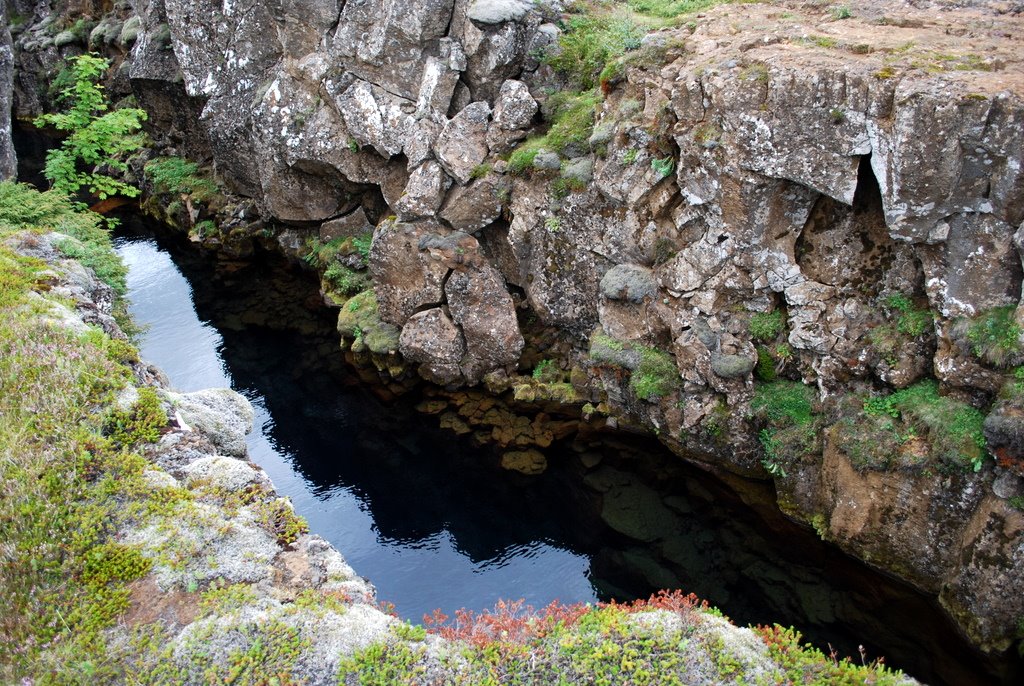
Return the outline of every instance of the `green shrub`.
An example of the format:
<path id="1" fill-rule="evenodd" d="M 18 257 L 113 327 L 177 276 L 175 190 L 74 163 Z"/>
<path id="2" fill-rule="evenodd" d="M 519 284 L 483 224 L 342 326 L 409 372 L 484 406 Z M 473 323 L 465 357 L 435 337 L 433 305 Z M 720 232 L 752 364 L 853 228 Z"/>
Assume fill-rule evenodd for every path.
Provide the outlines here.
<path id="1" fill-rule="evenodd" d="M 782 332 L 784 324 L 783 312 L 779 309 L 766 313 L 756 313 L 751 317 L 749 325 L 749 330 L 753 339 L 767 342 L 773 340 Z"/>
<path id="2" fill-rule="evenodd" d="M 335 261 L 330 263 L 324 271 L 323 278 L 329 290 L 343 296 L 352 296 L 364 290 L 370 286 L 370 281 L 364 273 L 353 270 Z"/>
<path id="3" fill-rule="evenodd" d="M 1011 305 L 993 308 L 980 314 L 972 320 L 968 326 L 966 336 L 974 355 L 996 366 L 1003 366 L 1011 361 L 1021 353 L 1020 337 L 1022 333 L 1021 327 L 1015 321 L 1015 307 Z"/>
<path id="4" fill-rule="evenodd" d="M 99 170 L 106 167 L 116 174 L 127 172 L 127 159 L 142 147 L 145 137 L 140 133 L 142 122 L 148 117 L 142 109 L 124 108 L 111 111 L 99 82 L 109 66 L 108 60 L 89 54 L 70 58 L 69 65 L 73 82 L 62 91 L 62 95 L 70 105 L 66 113 L 42 114 L 34 121 L 37 127 L 51 126 L 68 134 L 60 147 L 51 149 L 47 154 L 44 173 L 55 191 L 71 196 L 83 187 L 100 199 L 119 194 L 135 198 L 140 190 Z"/>
<path id="5" fill-rule="evenodd" d="M 147 387 L 139 388 L 139 397 L 130 409 L 122 410 L 114 410 L 108 417 L 104 427 L 104 433 L 116 445 L 130 447 L 140 443 L 153 443 L 159 440 L 161 431 L 169 422 L 159 397 L 153 388 Z"/>

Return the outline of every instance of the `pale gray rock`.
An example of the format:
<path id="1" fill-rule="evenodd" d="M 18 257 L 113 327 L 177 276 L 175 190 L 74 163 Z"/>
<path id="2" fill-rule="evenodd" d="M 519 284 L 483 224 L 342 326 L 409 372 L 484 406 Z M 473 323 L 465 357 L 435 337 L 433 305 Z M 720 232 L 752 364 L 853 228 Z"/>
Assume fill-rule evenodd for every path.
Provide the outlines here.
<path id="1" fill-rule="evenodd" d="M 658 284 L 653 272 L 649 268 L 631 264 L 615 265 L 605 273 L 600 282 L 600 289 L 603 296 L 611 300 L 622 300 L 637 303 L 657 295 Z"/>
<path id="2" fill-rule="evenodd" d="M 491 108 L 486 102 L 473 102 L 447 123 L 437 140 L 434 149 L 436 157 L 444 168 L 459 184 L 464 185 L 469 181 L 474 170 L 486 159 L 488 152 L 486 137 Z"/>
<path id="3" fill-rule="evenodd" d="M 337 100 L 338 109 L 350 134 L 362 145 L 372 146 L 382 156 L 386 158 L 401 153 L 415 126 L 415 103 L 396 96 L 373 84 L 360 80 L 351 85 Z"/>
<path id="4" fill-rule="evenodd" d="M 743 378 L 750 374 L 755 365 L 755 361 L 748 356 L 716 353 L 711 353 L 711 368 L 718 376 L 729 379 L 738 378 Z"/>
<path id="5" fill-rule="evenodd" d="M 561 174 L 562 178 L 575 182 L 577 184 L 584 186 L 590 183 L 593 179 L 594 163 L 593 159 L 589 157 L 583 157 L 569 163 L 562 169 Z"/>
<path id="6" fill-rule="evenodd" d="M 256 484 L 262 484 L 267 481 L 260 471 L 250 462 L 223 456 L 209 456 L 193 461 L 182 469 L 182 476 L 187 486 L 194 486 L 198 483 L 216 489 L 220 489 L 226 493 L 239 493 L 249 486 Z"/>
<path id="7" fill-rule="evenodd" d="M 424 81 L 430 81 L 436 77 L 424 75 L 426 70 L 436 68 L 447 59 L 442 56 L 440 46 L 451 19 L 454 0 L 421 0 L 411 3 L 400 0 L 366 0 L 362 2 L 345 2 L 332 43 L 332 51 L 347 70 L 389 92 L 404 99 L 415 102 L 419 99 Z M 430 63 L 429 57 L 437 58 L 439 62 Z"/>
<path id="8" fill-rule="evenodd" d="M 412 172 L 407 185 L 401 197 L 392 207 L 400 221 L 406 221 L 433 216 L 437 211 L 445 197 L 445 193 L 451 185 L 452 181 L 437 162 L 430 160 L 422 164 Z"/>
<path id="9" fill-rule="evenodd" d="M 532 165 L 535 169 L 544 170 L 558 170 L 561 166 L 561 160 L 556 152 L 541 150 L 535 156 Z"/>
<path id="10" fill-rule="evenodd" d="M 442 125 L 430 119 L 423 118 L 416 121 L 404 145 L 404 152 L 408 161 L 408 169 L 413 170 L 428 159 L 432 158 L 434 145 L 442 130 Z"/>
<path id="11" fill-rule="evenodd" d="M 493 118 L 494 124 L 505 130 L 515 130 L 527 128 L 540 108 L 531 95 L 527 86 L 522 81 L 508 80 L 502 84 L 494 107 Z"/>
<path id="12" fill-rule="evenodd" d="M 527 47 L 539 24 L 539 16 L 533 12 L 526 12 L 518 21 L 505 21 L 495 24 L 475 22 L 467 16 L 459 17 L 458 7 L 452 22 L 452 36 L 460 42 L 466 54 L 466 67 L 461 79 L 469 86 L 473 100 L 493 102 L 498 95 L 501 85 L 508 79 L 517 79 L 521 75 L 526 58 Z"/>
<path id="13" fill-rule="evenodd" d="M 204 435 L 217 448 L 229 456 L 244 457 L 247 453 L 246 436 L 252 429 L 254 413 L 251 405 L 243 396 L 229 389 L 209 389 L 182 394 L 170 391 L 161 392 L 165 399 L 188 426 Z"/>
<path id="14" fill-rule="evenodd" d="M 490 174 L 472 182 L 466 186 L 460 186 L 452 189 L 438 215 L 443 220 L 457 230 L 471 232 L 489 225 L 499 217 L 502 209 L 501 190 L 504 186 L 501 178 L 495 174 Z"/>
<path id="15" fill-rule="evenodd" d="M 7 11 L 8 0 L 0 0 L 0 180 L 17 178 L 17 162 L 12 137 L 12 126 L 11 121 L 14 69 L 14 59 Z"/>
<path id="16" fill-rule="evenodd" d="M 532 0 L 473 0 L 470 4 L 467 11 L 467 17 L 476 22 L 484 24 L 496 24 L 509 21 L 518 21 L 524 17 L 534 4 Z"/>

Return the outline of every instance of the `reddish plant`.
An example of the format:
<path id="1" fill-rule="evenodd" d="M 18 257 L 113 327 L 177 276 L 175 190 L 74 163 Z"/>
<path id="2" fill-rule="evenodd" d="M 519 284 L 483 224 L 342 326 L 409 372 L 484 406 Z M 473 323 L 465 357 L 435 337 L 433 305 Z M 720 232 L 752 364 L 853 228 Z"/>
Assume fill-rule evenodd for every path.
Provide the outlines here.
<path id="1" fill-rule="evenodd" d="M 522 644 L 545 635 L 558 625 L 572 625 L 590 608 L 580 603 L 565 605 L 556 600 L 540 610 L 536 610 L 533 606 L 524 606 L 524 599 L 514 601 L 499 600 L 493 610 L 485 610 L 479 613 L 463 608 L 456 611 L 454 620 L 439 610 L 435 610 L 433 614 L 424 616 L 423 621 L 428 630 L 450 640 L 463 640 L 477 647 L 481 647 L 497 642 Z"/>
<path id="2" fill-rule="evenodd" d="M 429 631 L 450 640 L 463 640 L 479 648 L 498 642 L 523 644 L 543 637 L 559 626 L 571 626 L 595 607 L 578 603 L 566 605 L 556 600 L 539 610 L 524 604 L 524 599 L 514 601 L 500 600 L 492 610 L 485 610 L 479 613 L 463 608 L 456 611 L 454 619 L 439 610 L 423 617 L 423 622 Z M 628 613 L 635 613 L 653 610 L 665 610 L 684 615 L 696 609 L 706 609 L 709 605 L 692 594 L 685 594 L 681 591 L 662 590 L 646 599 L 640 599 L 620 604 L 616 602 L 600 603 L 597 607 L 613 607 Z"/>

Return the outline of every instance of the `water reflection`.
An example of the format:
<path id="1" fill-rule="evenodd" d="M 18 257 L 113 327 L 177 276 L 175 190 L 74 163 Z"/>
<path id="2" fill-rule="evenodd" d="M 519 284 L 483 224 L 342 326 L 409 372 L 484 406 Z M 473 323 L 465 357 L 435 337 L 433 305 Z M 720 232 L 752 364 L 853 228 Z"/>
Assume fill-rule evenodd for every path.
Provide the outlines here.
<path id="1" fill-rule="evenodd" d="M 561 525 L 572 519 L 559 512 L 558 473 L 524 483 L 516 490 L 494 481 L 493 465 L 481 460 L 481 451 L 466 449 L 407 408 L 386 406 L 358 387 L 340 385 L 330 373 L 311 373 L 307 365 L 311 342 L 309 325 L 303 334 L 251 327 L 260 315 L 241 306 L 218 316 L 220 332 L 197 315 L 196 306 L 210 305 L 209 296 L 195 297 L 187 280 L 153 239 L 121 239 L 117 248 L 130 269 L 128 283 L 132 314 L 146 329 L 141 339 L 142 356 L 165 370 L 176 387 L 186 391 L 229 384 L 250 399 L 256 411 L 255 427 L 249 438 L 250 456 L 266 470 L 281 493 L 292 498 L 298 512 L 309 520 L 312 530 L 336 544 L 356 570 L 377 585 L 380 597 L 395 604 L 400 614 L 416 621 L 437 607 L 450 614 L 459 607 L 488 608 L 500 598 L 521 597 L 538 607 L 558 598 L 565 602 L 590 601 L 598 598 L 589 579 L 589 557 Z"/>
<path id="2" fill-rule="evenodd" d="M 843 654 L 855 654 L 858 644 L 932 683 L 992 683 L 983 666 L 929 600 L 847 557 L 781 516 L 768 486 L 740 485 L 742 493 L 667 454 L 654 441 L 608 434 L 580 435 L 547 451 L 549 469 L 541 476 L 526 477 L 499 469 L 497 455 L 436 428 L 437 418 L 416 413 L 414 397 L 384 404 L 346 371 L 338 351 L 331 314 L 320 307 L 316 286 L 262 263 L 215 266 L 186 251 L 175 251 L 173 259 L 150 239 L 123 240 L 119 248 L 131 267 L 129 282 L 135 318 L 150 325 L 142 345 L 143 356 L 167 370 L 174 383 L 185 390 L 228 383 L 249 398 L 256 410 L 256 426 L 249 438 L 250 453 L 318 533 L 331 541 L 403 616 L 416 621 L 436 608 L 448 614 L 461 607 L 482 609 L 505 597 L 541 607 L 554 599 L 570 602 L 642 597 L 663 586 L 691 591 L 717 605 L 740 624 L 778 622 L 795 625 L 822 648 L 832 645 Z"/>

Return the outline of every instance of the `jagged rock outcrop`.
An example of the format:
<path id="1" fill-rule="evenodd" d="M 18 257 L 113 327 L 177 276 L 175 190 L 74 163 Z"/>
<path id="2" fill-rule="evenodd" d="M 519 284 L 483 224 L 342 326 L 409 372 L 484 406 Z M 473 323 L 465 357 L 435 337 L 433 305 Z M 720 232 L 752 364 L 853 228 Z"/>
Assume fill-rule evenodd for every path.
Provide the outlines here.
<path id="1" fill-rule="evenodd" d="M 11 36 L 9 29 L 10 22 L 8 6 L 8 0 L 0 0 L 0 180 L 16 178 L 17 166 L 16 157 L 13 145 L 11 120 L 14 71 L 14 59 Z"/>

